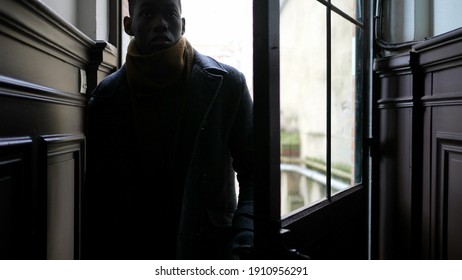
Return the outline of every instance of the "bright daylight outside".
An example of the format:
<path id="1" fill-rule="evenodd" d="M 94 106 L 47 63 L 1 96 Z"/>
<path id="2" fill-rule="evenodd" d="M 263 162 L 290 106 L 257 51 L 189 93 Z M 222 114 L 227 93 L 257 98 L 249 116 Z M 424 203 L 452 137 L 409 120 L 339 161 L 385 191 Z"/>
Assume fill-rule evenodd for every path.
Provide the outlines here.
<path id="1" fill-rule="evenodd" d="M 280 12 L 281 106 L 281 214 L 285 215 L 302 207 L 307 206 L 326 198 L 326 179 L 327 131 L 327 89 L 326 6 L 315 0 L 282 0 Z M 359 109 L 356 83 L 358 79 L 356 75 L 356 25 L 331 12 L 332 31 L 331 40 L 332 44 L 331 99 L 331 191 L 334 195 L 358 182 L 360 169 L 355 170 L 358 155 L 357 151 L 359 147 L 356 140 L 356 126 L 360 120 L 356 116 Z M 356 0 L 337 0 L 331 2 L 350 16 L 355 18 Z"/>

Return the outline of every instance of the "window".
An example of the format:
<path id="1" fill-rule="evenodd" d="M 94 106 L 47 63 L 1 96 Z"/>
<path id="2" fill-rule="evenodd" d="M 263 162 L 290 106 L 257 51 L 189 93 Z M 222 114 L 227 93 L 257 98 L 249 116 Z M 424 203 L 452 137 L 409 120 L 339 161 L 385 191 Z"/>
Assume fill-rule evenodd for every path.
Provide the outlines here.
<path id="1" fill-rule="evenodd" d="M 272 252 L 284 246 L 324 259 L 329 249 L 335 250 L 339 249 L 338 231 L 349 234 L 357 240 L 341 244 L 345 248 L 357 248 L 358 258 L 367 257 L 368 193 L 369 172 L 361 172 L 369 169 L 369 159 L 364 139 L 369 139 L 371 82 L 371 17 L 373 9 L 371 1 L 270 0 L 254 2 L 254 108 L 257 169 L 255 187 L 255 251 Z M 310 177 L 316 168 L 321 182 L 326 184 L 319 188 L 319 200 L 307 197 L 300 179 L 305 172 Z M 283 177 L 285 171 L 299 173 L 298 179 L 288 180 Z M 319 138 L 319 144 L 312 147 L 303 137 Z M 336 182 L 342 180 L 344 188 L 335 189 Z M 311 157 L 307 166 L 300 155 Z M 293 184 L 284 188 L 284 179 Z M 327 250 L 315 251 L 321 245 Z M 295 14 L 283 15 L 291 10 Z M 340 168 L 342 177 L 336 173 Z M 281 210 L 284 204 L 291 205 Z"/>
<path id="2" fill-rule="evenodd" d="M 280 91 L 281 167 L 281 214 L 283 215 L 325 199 L 361 182 L 362 144 L 362 68 L 360 64 L 362 60 L 362 35 L 363 29 L 360 0 L 334 0 L 330 1 L 298 0 L 287 0 L 281 2 L 280 13 Z"/>

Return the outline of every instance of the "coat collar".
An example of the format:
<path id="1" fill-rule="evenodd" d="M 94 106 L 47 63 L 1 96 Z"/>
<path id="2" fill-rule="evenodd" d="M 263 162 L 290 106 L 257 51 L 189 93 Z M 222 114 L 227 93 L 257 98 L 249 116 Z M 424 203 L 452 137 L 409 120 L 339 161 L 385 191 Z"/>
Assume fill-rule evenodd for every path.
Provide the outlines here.
<path id="1" fill-rule="evenodd" d="M 227 70 L 219 63 L 215 60 L 207 56 L 200 54 L 198 51 L 194 50 L 194 64 L 192 65 L 198 66 L 201 70 L 207 74 L 212 75 L 222 75 L 227 74 Z"/>
<path id="2" fill-rule="evenodd" d="M 193 68 L 191 72 L 190 90 L 188 100 L 187 111 L 186 113 L 194 130 L 198 131 L 206 127 L 206 119 L 211 108 L 220 90 L 224 78 L 228 72 L 223 65 L 213 59 L 194 50 L 194 55 Z M 125 65 L 120 70 L 109 76 L 107 84 L 111 85 L 110 89 L 98 94 L 101 99 L 105 97 L 112 99 L 116 96 L 122 97 L 121 104 L 126 104 L 125 99 L 128 95 L 128 84 L 126 78 Z M 104 92 L 112 93 L 114 91 L 120 94 L 105 94 Z M 122 108 L 128 109 L 128 107 L 121 105 Z"/>

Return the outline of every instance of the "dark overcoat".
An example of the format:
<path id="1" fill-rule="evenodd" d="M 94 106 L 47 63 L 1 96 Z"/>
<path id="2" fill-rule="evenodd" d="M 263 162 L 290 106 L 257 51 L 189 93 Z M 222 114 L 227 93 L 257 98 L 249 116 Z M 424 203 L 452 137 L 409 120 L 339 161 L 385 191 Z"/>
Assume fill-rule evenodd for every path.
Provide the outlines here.
<path id="1" fill-rule="evenodd" d="M 230 242 L 234 233 L 253 229 L 253 179 L 254 172 L 252 102 L 243 74 L 231 67 L 216 61 L 195 51 L 190 80 L 187 109 L 184 116 L 194 132 L 191 158 L 186 171 L 184 189 L 177 241 L 176 257 L 181 259 L 216 258 L 224 259 L 230 257 Z M 127 259 L 123 254 L 124 249 L 119 246 L 127 229 L 121 228 L 119 219 L 124 215 L 125 195 L 125 186 L 129 185 L 130 176 L 124 176 L 124 172 L 128 169 L 127 151 L 133 145 L 130 134 L 129 92 L 125 69 L 123 67 L 101 82 L 91 96 L 88 103 L 87 118 L 87 161 L 86 184 L 83 190 L 83 257 L 93 259 Z M 237 201 L 234 172 L 236 172 L 239 185 L 239 195 Z"/>

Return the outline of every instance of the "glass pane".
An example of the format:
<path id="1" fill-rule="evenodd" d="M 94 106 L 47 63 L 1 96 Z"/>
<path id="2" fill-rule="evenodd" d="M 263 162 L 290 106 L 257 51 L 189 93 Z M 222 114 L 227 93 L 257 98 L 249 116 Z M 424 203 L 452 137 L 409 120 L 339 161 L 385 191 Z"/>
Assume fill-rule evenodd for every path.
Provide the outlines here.
<path id="1" fill-rule="evenodd" d="M 358 44 L 357 39 L 361 37 L 357 34 L 361 30 L 356 28 L 353 24 L 336 14 L 332 14 L 332 108 L 331 112 L 332 124 L 332 133 L 331 137 L 332 145 L 332 182 L 332 195 L 350 186 L 360 182 L 361 178 L 360 158 L 361 144 L 361 120 L 360 116 L 361 110 L 359 94 L 361 87 L 361 74 L 356 71 L 362 67 L 356 67 L 357 55 Z"/>
<path id="2" fill-rule="evenodd" d="M 281 6 L 280 22 L 281 106 L 281 209 L 282 215 L 325 198 L 326 194 L 325 186 L 326 138 L 326 21 L 326 10 L 325 6 L 316 1 L 292 0 Z"/>
<path id="3" fill-rule="evenodd" d="M 334 6 L 338 8 L 351 17 L 358 20 L 358 21 L 362 22 L 361 15 L 357 14 L 357 8 L 360 8 L 361 2 L 361 0 L 331 0 L 331 2 Z"/>

